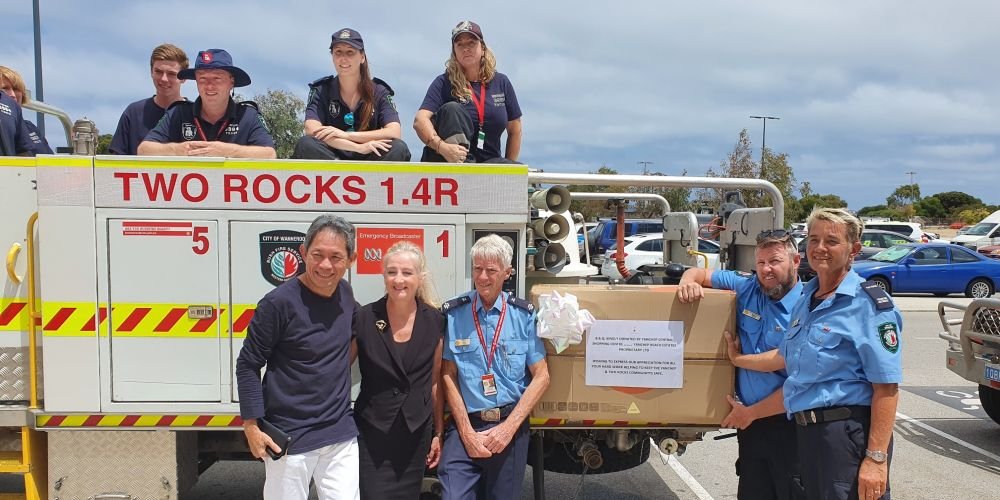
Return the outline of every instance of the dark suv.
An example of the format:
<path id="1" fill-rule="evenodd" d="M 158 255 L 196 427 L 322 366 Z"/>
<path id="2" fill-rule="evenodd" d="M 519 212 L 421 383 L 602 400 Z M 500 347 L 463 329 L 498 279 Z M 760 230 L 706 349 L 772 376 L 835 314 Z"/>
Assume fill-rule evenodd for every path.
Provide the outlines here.
<path id="1" fill-rule="evenodd" d="M 916 242 L 911 238 L 895 232 L 875 229 L 866 229 L 862 231 L 861 241 L 862 246 L 861 251 L 855 260 L 857 261 L 866 260 L 877 253 L 885 249 L 898 244 L 909 243 Z M 816 274 L 809 263 L 806 252 L 807 238 L 803 238 L 798 244 L 798 248 L 801 259 L 798 271 L 799 276 L 802 281 L 807 281 L 814 277 Z"/>

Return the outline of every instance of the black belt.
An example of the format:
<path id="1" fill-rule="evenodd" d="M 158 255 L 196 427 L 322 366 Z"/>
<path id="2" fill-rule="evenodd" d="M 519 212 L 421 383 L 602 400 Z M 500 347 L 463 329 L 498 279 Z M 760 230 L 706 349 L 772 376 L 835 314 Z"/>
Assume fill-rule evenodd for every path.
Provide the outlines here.
<path id="1" fill-rule="evenodd" d="M 803 426 L 847 419 L 853 416 L 860 416 L 866 414 L 865 409 L 870 415 L 870 407 L 866 406 L 842 406 L 838 407 L 821 408 L 797 412 L 793 414 L 795 421 L 798 425 Z"/>
<path id="2" fill-rule="evenodd" d="M 507 417 L 512 412 L 516 405 L 512 403 L 504 406 L 503 407 L 493 408 L 476 412 L 469 413 L 469 417 L 477 419 L 484 422 L 498 422 Z"/>

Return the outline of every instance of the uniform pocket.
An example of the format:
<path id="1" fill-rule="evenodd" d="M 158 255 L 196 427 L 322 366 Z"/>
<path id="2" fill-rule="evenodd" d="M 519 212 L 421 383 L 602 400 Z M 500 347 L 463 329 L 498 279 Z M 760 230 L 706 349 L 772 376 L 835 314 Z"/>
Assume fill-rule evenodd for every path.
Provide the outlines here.
<path id="1" fill-rule="evenodd" d="M 495 360 L 494 363 L 499 362 L 501 369 L 509 380 L 516 382 L 524 378 L 526 371 L 526 356 L 529 345 L 528 341 L 512 340 L 502 344 L 499 350 L 499 359 Z"/>
<path id="2" fill-rule="evenodd" d="M 449 342 L 445 348 L 449 350 L 456 360 L 462 360 L 463 362 L 469 360 L 474 359 L 473 356 L 482 356 L 480 343 L 477 339 L 468 338 L 464 339 L 455 339 Z"/>

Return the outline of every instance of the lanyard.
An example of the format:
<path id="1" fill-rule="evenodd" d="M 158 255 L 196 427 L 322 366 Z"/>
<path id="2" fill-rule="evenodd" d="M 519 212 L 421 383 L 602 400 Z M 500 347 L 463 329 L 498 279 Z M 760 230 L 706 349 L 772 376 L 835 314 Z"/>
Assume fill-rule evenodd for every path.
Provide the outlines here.
<path id="1" fill-rule="evenodd" d="M 472 99 L 478 113 L 480 130 L 483 127 L 485 115 L 485 110 L 486 84 L 481 82 L 481 88 L 479 100 L 476 99 L 475 93 L 470 82 L 469 87 Z"/>
<path id="2" fill-rule="evenodd" d="M 208 141 L 207 137 L 203 130 L 201 124 L 201 118 L 195 115 L 194 120 L 197 131 L 202 141 Z M 222 122 L 222 123 L 216 130 L 216 135 L 215 140 L 220 142 L 221 138 L 220 137 L 224 132 L 229 123 L 229 119 L 228 118 Z"/>
<path id="3" fill-rule="evenodd" d="M 488 356 L 486 352 L 486 341 L 478 318 L 477 309 L 478 292 L 473 300 L 472 309 L 474 324 L 486 358 L 486 364 L 487 372 L 489 372 L 499 340 L 500 334 L 507 310 L 507 306 L 506 301 L 503 301 L 500 315 L 494 332 L 494 336 Z M 500 298 L 503 297 L 501 292 Z"/>

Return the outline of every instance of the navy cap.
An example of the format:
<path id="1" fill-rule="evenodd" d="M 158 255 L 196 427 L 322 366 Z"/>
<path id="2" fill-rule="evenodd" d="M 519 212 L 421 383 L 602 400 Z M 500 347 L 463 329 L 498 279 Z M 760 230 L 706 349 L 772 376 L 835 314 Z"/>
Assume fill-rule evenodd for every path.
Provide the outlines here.
<path id="1" fill-rule="evenodd" d="M 471 21 L 462 21 L 455 26 L 452 31 L 452 43 L 460 35 L 464 33 L 469 33 L 475 36 L 477 39 L 482 40 L 483 36 L 480 26 L 476 23 Z"/>
<path id="2" fill-rule="evenodd" d="M 248 74 L 243 70 L 233 65 L 232 58 L 228 52 L 222 49 L 208 49 L 199 52 L 193 68 L 184 69 L 178 73 L 178 79 L 190 80 L 195 79 L 196 71 L 208 69 L 219 69 L 227 71 L 234 77 L 234 87 L 243 87 L 251 84 L 251 80 Z"/>
<path id="3" fill-rule="evenodd" d="M 345 43 L 358 50 L 364 50 L 364 42 L 359 32 L 349 28 L 344 28 L 337 31 L 332 35 L 332 38 L 330 47 L 331 51 L 336 43 Z"/>

